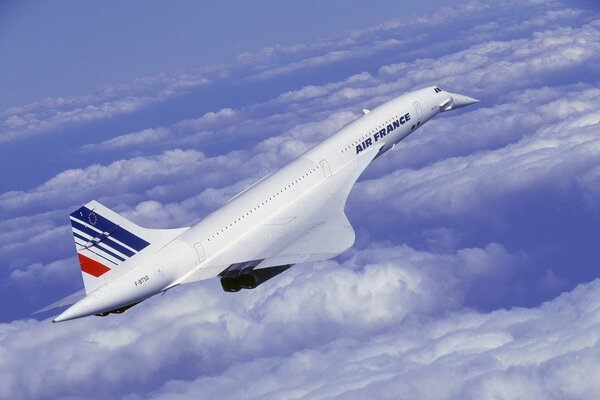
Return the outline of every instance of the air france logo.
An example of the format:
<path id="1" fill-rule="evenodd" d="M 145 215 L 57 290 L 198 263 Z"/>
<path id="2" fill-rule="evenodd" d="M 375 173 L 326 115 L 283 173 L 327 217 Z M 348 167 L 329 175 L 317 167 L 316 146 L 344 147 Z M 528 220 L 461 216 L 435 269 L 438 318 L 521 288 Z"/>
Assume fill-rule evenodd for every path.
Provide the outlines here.
<path id="1" fill-rule="evenodd" d="M 97 218 L 96 214 L 92 211 L 90 211 L 88 215 L 88 220 L 90 224 L 90 225 L 95 226 L 97 222 Z"/>
<path id="2" fill-rule="evenodd" d="M 378 141 L 387 135 L 391 133 L 402 125 L 411 120 L 410 113 L 407 113 L 398 119 L 394 121 L 390 124 L 376 132 L 373 136 L 366 139 L 361 143 L 356 146 L 356 155 L 363 151 L 374 143 Z"/>

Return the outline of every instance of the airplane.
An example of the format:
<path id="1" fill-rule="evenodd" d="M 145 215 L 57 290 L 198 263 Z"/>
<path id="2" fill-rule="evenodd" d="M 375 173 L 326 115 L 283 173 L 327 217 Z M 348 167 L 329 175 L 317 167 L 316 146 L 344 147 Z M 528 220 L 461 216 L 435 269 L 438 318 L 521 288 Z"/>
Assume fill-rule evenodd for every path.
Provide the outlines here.
<path id="1" fill-rule="evenodd" d="M 242 289 L 253 289 L 296 264 L 330 259 L 349 249 L 354 243 L 355 233 L 345 213 L 345 204 L 352 187 L 369 164 L 440 113 L 461 108 L 479 102 L 474 98 L 444 91 L 437 86 L 431 86 L 399 96 L 371 110 L 364 109 L 361 116 L 275 172 L 264 177 L 235 196 L 222 206 L 192 226 L 176 229 L 147 229 L 137 225 L 96 201 L 91 201 L 69 215 L 85 288 L 37 312 L 72 305 L 52 320 L 59 322 L 93 315 L 102 316 L 121 313 L 144 300 L 182 284 L 218 277 L 225 292 L 236 292 Z"/>

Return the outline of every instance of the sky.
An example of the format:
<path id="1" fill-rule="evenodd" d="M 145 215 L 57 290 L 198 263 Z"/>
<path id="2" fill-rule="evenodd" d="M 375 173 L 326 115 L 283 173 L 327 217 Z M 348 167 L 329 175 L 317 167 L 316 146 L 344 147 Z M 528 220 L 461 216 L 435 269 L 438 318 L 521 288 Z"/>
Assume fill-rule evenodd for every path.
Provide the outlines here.
<path id="1" fill-rule="evenodd" d="M 3 2 L 0 6 L 0 280 L 0 398 L 47 399 L 181 399 L 186 398 L 343 399 L 587 399 L 600 397 L 600 245 L 600 88 L 600 8 L 592 1 L 534 1 L 501 0 L 456 2 L 307 2 L 223 2 L 209 6 L 194 2 Z M 301 154 L 378 104 L 411 90 L 431 85 L 477 98 L 480 104 L 436 117 L 368 168 L 351 193 L 345 210 L 358 236 L 352 249 L 332 260 L 296 266 L 254 290 L 226 294 L 215 279 L 176 288 L 118 315 L 51 324 L 57 312 L 31 313 L 83 287 L 67 215 L 93 198 L 142 226 L 159 229 L 186 226 L 203 218 L 253 182 Z"/>

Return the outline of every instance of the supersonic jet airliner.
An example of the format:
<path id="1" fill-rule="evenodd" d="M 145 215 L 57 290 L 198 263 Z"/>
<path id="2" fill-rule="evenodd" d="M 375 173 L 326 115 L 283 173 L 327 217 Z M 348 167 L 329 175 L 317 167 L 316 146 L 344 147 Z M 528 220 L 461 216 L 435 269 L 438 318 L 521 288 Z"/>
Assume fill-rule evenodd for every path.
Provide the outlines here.
<path id="1" fill-rule="evenodd" d="M 333 258 L 353 246 L 355 234 L 344 212 L 345 204 L 350 191 L 360 175 L 370 163 L 439 113 L 479 102 L 471 97 L 447 92 L 437 87 L 427 87 L 395 98 L 370 111 L 365 109 L 362 116 L 272 174 L 268 175 L 237 195 L 220 208 L 192 226 L 178 229 L 146 229 L 131 222 L 96 201 L 89 202 L 69 215 L 84 283 L 84 289 L 40 311 L 73 304 L 52 321 L 59 322 L 92 315 L 105 316 L 112 313 L 121 313 L 145 299 L 179 285 L 219 276 L 223 289 L 228 292 L 254 288 L 295 264 Z"/>

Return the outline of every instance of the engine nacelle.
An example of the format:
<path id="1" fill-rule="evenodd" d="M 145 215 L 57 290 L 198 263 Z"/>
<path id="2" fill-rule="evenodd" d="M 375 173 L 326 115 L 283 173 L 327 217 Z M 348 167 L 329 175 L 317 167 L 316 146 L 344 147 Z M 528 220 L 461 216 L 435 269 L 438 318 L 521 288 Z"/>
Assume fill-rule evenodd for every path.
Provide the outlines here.
<path id="1" fill-rule="evenodd" d="M 289 264 L 287 265 L 278 266 L 256 269 L 253 267 L 249 267 L 242 269 L 228 269 L 221 273 L 221 284 L 225 292 L 236 292 L 242 289 L 253 289 L 268 280 L 290 268 L 293 265 Z"/>
<path id="2" fill-rule="evenodd" d="M 221 280 L 220 280 L 224 291 L 229 292 L 236 292 L 242 289 L 238 276 L 240 271 L 238 270 L 226 270 L 222 275 Z"/>
<path id="3" fill-rule="evenodd" d="M 138 304 L 139 304 L 139 302 L 135 302 L 135 303 L 130 304 L 116 309 L 104 312 L 98 314 L 94 314 L 97 316 L 104 317 L 109 315 L 110 314 L 121 314 L 130 308 Z"/>

